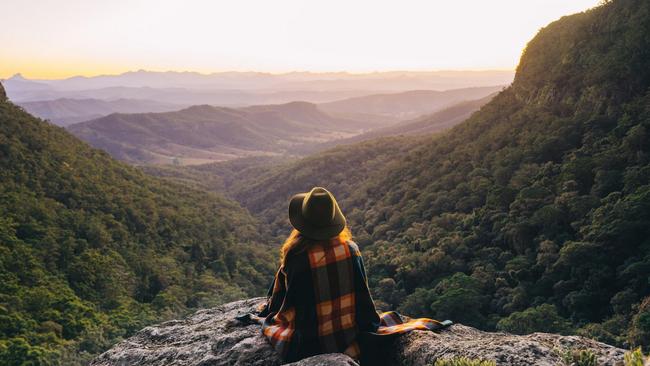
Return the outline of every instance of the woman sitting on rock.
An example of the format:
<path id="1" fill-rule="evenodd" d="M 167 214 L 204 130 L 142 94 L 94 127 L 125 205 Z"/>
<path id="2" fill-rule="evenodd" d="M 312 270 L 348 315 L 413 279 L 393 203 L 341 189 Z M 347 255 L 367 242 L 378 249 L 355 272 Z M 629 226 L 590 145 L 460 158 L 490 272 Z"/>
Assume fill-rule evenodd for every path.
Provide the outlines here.
<path id="1" fill-rule="evenodd" d="M 435 330 L 450 324 L 430 319 L 410 319 L 393 312 L 377 313 L 369 290 L 363 261 L 358 246 L 353 242 L 344 217 L 333 195 L 324 188 L 316 187 L 309 192 L 295 195 L 289 202 L 289 219 L 294 229 L 281 248 L 280 266 L 269 293 L 267 302 L 256 319 L 261 323 L 263 333 L 285 361 L 293 361 L 321 353 L 344 353 L 366 364 L 378 364 L 380 360 L 371 360 L 378 355 L 378 343 L 386 340 L 388 336 L 415 330 Z"/>

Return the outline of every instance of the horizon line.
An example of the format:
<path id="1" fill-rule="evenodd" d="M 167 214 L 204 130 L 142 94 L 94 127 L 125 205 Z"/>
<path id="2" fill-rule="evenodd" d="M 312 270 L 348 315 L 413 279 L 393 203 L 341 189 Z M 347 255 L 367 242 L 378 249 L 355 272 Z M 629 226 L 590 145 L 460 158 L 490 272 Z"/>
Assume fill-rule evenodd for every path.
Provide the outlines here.
<path id="1" fill-rule="evenodd" d="M 325 71 L 317 70 L 302 70 L 298 69 L 289 71 L 271 71 L 249 70 L 239 70 L 233 69 L 229 70 L 205 72 L 206 71 L 176 70 L 171 69 L 163 70 L 147 69 L 141 68 L 136 70 L 130 69 L 126 71 L 113 73 L 81 74 L 71 74 L 61 77 L 42 77 L 26 76 L 21 72 L 17 72 L 5 77 L 0 77 L 0 80 L 4 81 L 18 76 L 28 80 L 64 80 L 74 78 L 91 78 L 98 77 L 119 76 L 130 73 L 160 73 L 197 74 L 203 76 L 209 76 L 221 74 L 234 73 L 246 74 L 249 73 L 273 75 L 277 76 L 295 74 L 333 74 L 364 75 L 394 73 L 427 73 L 450 72 L 516 72 L 516 67 L 512 68 L 478 68 L 458 69 L 454 68 L 444 69 L 397 69 L 375 70 L 364 71 L 332 70 Z"/>

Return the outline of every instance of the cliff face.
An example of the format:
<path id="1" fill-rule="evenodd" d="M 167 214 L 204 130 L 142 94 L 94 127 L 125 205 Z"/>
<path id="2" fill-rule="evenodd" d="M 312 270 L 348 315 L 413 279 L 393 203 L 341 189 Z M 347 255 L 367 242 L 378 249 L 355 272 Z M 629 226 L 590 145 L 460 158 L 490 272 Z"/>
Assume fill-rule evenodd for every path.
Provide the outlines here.
<path id="1" fill-rule="evenodd" d="M 205 366 L 212 365 L 278 365 L 282 363 L 256 325 L 242 326 L 233 320 L 236 315 L 251 311 L 264 299 L 256 298 L 229 303 L 212 309 L 199 311 L 185 319 L 170 321 L 143 329 L 132 337 L 123 341 L 99 356 L 92 362 L 92 366 L 159 365 Z M 500 333 L 483 332 L 463 325 L 455 325 L 439 333 L 417 331 L 400 337 L 395 343 L 391 365 L 432 365 L 436 359 L 462 356 L 496 361 L 498 365 L 530 365 L 553 366 L 563 364 L 561 355 L 568 350 L 590 350 L 596 354 L 600 365 L 616 365 L 622 362 L 624 350 L 581 337 L 539 333 L 523 336 Z M 290 365 L 357 365 L 353 360 L 343 354 L 325 354 L 301 360 Z"/>
<path id="2" fill-rule="evenodd" d="M 0 102 L 2 102 L 6 101 L 7 98 L 5 90 L 2 84 L 0 82 Z"/>

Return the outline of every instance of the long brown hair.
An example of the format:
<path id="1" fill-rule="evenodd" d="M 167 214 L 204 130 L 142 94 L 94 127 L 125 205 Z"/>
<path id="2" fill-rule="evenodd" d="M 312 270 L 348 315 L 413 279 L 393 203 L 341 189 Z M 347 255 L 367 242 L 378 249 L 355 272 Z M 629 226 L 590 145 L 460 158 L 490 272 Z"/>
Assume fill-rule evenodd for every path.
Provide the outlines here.
<path id="1" fill-rule="evenodd" d="M 324 241 L 318 241 L 305 237 L 297 230 L 294 228 L 290 234 L 284 242 L 280 250 L 280 263 L 283 268 L 286 258 L 290 255 L 299 253 L 307 249 L 309 246 L 319 242 L 326 242 Z M 338 243 L 347 241 L 352 239 L 352 235 L 347 225 L 340 234 L 326 241 L 330 243 Z"/>

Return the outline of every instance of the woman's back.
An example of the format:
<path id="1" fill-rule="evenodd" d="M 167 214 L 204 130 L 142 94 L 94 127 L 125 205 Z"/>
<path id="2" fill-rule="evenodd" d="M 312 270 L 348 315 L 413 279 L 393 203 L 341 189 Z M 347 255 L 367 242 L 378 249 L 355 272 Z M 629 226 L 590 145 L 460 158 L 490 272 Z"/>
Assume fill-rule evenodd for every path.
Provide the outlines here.
<path id="1" fill-rule="evenodd" d="M 416 329 L 427 330 L 439 329 L 443 324 L 431 319 L 410 319 L 393 312 L 378 314 L 370 294 L 362 258 L 358 246 L 353 242 L 344 217 L 334 197 L 324 188 L 316 187 L 309 192 L 295 195 L 290 201 L 289 218 L 294 229 L 283 245 L 281 252 L 281 265 L 275 276 L 266 304 L 257 318 L 262 324 L 263 333 L 285 361 L 292 361 L 322 353 L 343 352 L 356 359 L 369 356 L 377 356 L 377 342 L 383 342 L 391 336 Z M 370 364 L 377 364 L 376 360 L 370 360 Z M 374 352 L 365 352 L 364 348 Z"/>
<path id="2" fill-rule="evenodd" d="M 320 353 L 343 352 L 357 358 L 359 353 L 356 341 L 360 331 L 375 332 L 379 323 L 379 317 L 375 310 L 366 282 L 362 261 L 358 247 L 354 242 L 341 240 L 313 243 L 305 250 L 287 256 L 284 268 L 279 271 L 278 281 L 284 280 L 284 284 L 275 282 L 270 299 L 282 297 L 284 301 L 280 304 L 270 304 L 269 309 L 275 308 L 279 309 L 270 322 L 265 322 L 264 333 L 268 337 L 279 340 L 279 350 L 288 359 L 297 359 Z"/>

